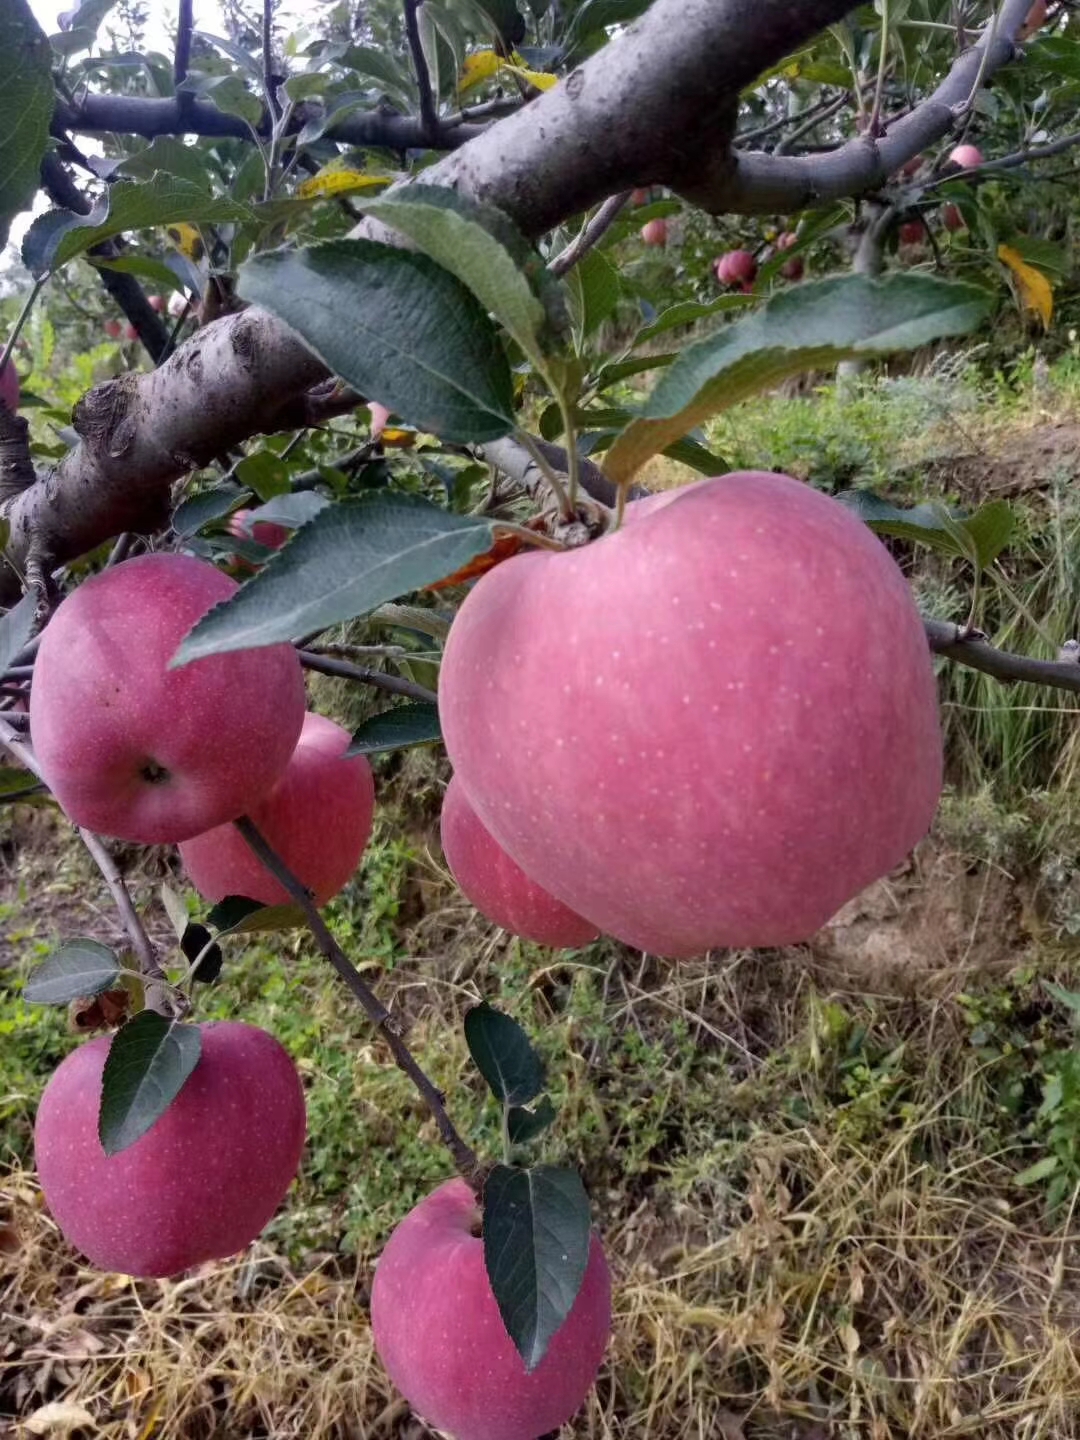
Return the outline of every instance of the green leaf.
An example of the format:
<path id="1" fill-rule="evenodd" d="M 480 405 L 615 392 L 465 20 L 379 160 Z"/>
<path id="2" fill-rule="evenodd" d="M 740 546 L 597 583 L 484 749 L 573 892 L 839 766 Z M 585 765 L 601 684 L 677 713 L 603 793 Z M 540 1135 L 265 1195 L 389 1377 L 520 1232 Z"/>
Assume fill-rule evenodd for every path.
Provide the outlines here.
<path id="1" fill-rule="evenodd" d="M 32 772 L 20 768 L 0 768 L 0 804 L 16 803 L 48 795 L 47 789 Z"/>
<path id="2" fill-rule="evenodd" d="M 181 280 L 168 264 L 144 255 L 122 256 L 115 259 L 104 259 L 98 256 L 88 257 L 89 261 L 96 269 L 133 274 L 152 283 L 156 287 L 175 292 L 182 288 Z"/>
<path id="3" fill-rule="evenodd" d="M 622 285 L 617 270 L 600 252 L 593 250 L 586 253 L 569 274 L 567 281 L 575 327 L 582 338 L 589 336 L 616 311 L 622 292 Z"/>
<path id="4" fill-rule="evenodd" d="M 262 449 L 245 456 L 235 467 L 235 473 L 240 483 L 254 491 L 261 501 L 268 501 L 272 498 L 287 494 L 290 489 L 290 473 L 288 463 L 268 449 Z"/>
<path id="5" fill-rule="evenodd" d="M 851 509 L 876 533 L 919 543 L 949 555 L 965 558 L 980 570 L 990 565 L 1012 537 L 1015 529 L 1015 516 L 1011 506 L 1005 501 L 992 501 L 970 516 L 949 509 L 940 502 L 929 502 L 909 508 L 896 507 L 867 491 L 854 490 L 842 493 L 836 497 Z"/>
<path id="6" fill-rule="evenodd" d="M 704 476 L 716 476 L 726 473 L 730 468 L 729 462 L 709 450 L 705 446 L 688 436 L 666 447 L 663 453 L 666 457 L 686 465 Z"/>
<path id="7" fill-rule="evenodd" d="M 296 251 L 262 254 L 248 261 L 239 271 L 239 294 L 277 314 L 329 368 L 364 395 L 378 399 L 412 425 L 454 442 L 479 442 L 501 437 L 514 427 L 512 375 L 496 331 L 484 308 L 459 281 L 426 256 L 360 239 L 343 239 Z"/>
<path id="8" fill-rule="evenodd" d="M 173 530 L 181 537 L 191 536 L 208 524 L 229 514 L 245 499 L 249 498 L 249 493 L 246 489 L 231 482 L 226 482 L 190 497 L 177 507 L 172 520 Z"/>
<path id="9" fill-rule="evenodd" d="M 523 1106 L 542 1092 L 545 1083 L 543 1064 L 523 1028 L 511 1017 L 495 1009 L 485 1002 L 468 1009 L 464 1022 L 465 1037 L 472 1057 L 493 1094 L 501 1103 L 511 1106 Z"/>
<path id="10" fill-rule="evenodd" d="M 181 950 L 187 960 L 195 966 L 191 977 L 199 983 L 212 984 L 219 978 L 223 965 L 223 953 L 207 927 L 197 922 L 190 922 L 185 926 L 180 942 Z"/>
<path id="11" fill-rule="evenodd" d="M 578 1297 L 588 1264 L 591 1236 L 589 1205 L 580 1177 L 575 1170 L 546 1166 L 525 1170 L 499 1165 L 489 1175 L 484 1188 L 483 1235 L 485 1266 L 505 1326 L 529 1373 L 538 1366 Z"/>
<path id="12" fill-rule="evenodd" d="M 915 274 L 897 274 L 878 281 L 854 274 L 806 284 L 774 296 L 765 306 L 685 349 L 663 376 L 641 413 L 618 437 L 606 456 L 605 470 L 616 483 L 626 483 L 647 460 L 715 414 L 786 377 L 810 369 L 831 367 L 845 359 L 881 355 L 919 346 L 945 336 L 967 333 L 985 318 L 994 302 L 991 294 L 981 288 Z"/>
<path id="13" fill-rule="evenodd" d="M 198 187 L 202 193 L 210 190 L 214 172 L 212 158 L 209 151 L 197 146 L 187 145 L 177 138 L 169 135 L 159 135 L 146 148 L 121 160 L 116 167 L 118 173 L 129 178 L 146 181 L 160 173 L 183 179 Z"/>
<path id="14" fill-rule="evenodd" d="M 212 908 L 207 918 L 207 923 L 221 935 L 231 934 L 236 935 L 293 928 L 307 923 L 301 906 L 291 904 L 268 906 L 247 897 L 239 896 L 228 896 Z"/>
<path id="15" fill-rule="evenodd" d="M 233 597 L 209 612 L 186 637 L 171 664 L 175 667 L 207 655 L 290 640 L 364 614 L 389 600 L 449 576 L 494 544 L 492 526 L 487 520 L 453 514 L 416 495 L 377 490 L 324 508 Z"/>
<path id="16" fill-rule="evenodd" d="M 263 115 L 263 104 L 247 87 L 239 75 L 233 73 L 222 75 L 189 76 L 183 88 L 207 99 L 220 113 L 238 116 L 254 130 L 259 124 Z"/>
<path id="17" fill-rule="evenodd" d="M 738 294 L 734 295 L 724 295 L 710 302 L 684 301 L 678 302 L 664 311 L 654 320 L 640 329 L 635 338 L 634 345 L 647 342 L 673 329 L 688 326 L 716 314 L 745 310 L 755 304 L 755 296 Z"/>
<path id="18" fill-rule="evenodd" d="M 550 316 L 536 290 L 543 284 L 557 314 L 565 307 L 560 287 L 547 270 L 540 257 L 502 212 L 470 199 L 447 187 L 415 185 L 363 203 L 365 212 L 407 236 L 433 260 L 456 277 L 505 328 L 524 353 L 542 371 Z"/>
<path id="19" fill-rule="evenodd" d="M 1029 1167 L 1015 1176 L 1015 1184 L 1022 1186 L 1029 1186 L 1047 1178 L 1054 1174 L 1059 1167 L 1059 1158 L 1055 1155 L 1046 1155 Z"/>
<path id="20" fill-rule="evenodd" d="M 297 491 L 275 496 L 264 504 L 255 507 L 251 513 L 251 521 L 275 523 L 296 529 L 306 524 L 331 503 L 327 497 L 315 491 Z"/>
<path id="21" fill-rule="evenodd" d="M 6 672 L 20 652 L 30 640 L 36 612 L 36 600 L 32 594 L 27 594 L 0 617 L 0 677 Z"/>
<path id="22" fill-rule="evenodd" d="M 75 939 L 60 946 L 36 968 L 26 983 L 23 996 L 33 1004 L 67 1004 L 80 998 L 94 996 L 114 985 L 121 973 L 120 961 L 111 949 L 91 939 Z"/>
<path id="23" fill-rule="evenodd" d="M 354 733 L 345 755 L 368 755 L 401 749 L 441 740 L 442 736 L 437 706 L 419 702 L 403 704 L 369 717 Z"/>
<path id="24" fill-rule="evenodd" d="M 1052 998 L 1072 1012 L 1080 1014 L 1080 992 L 1069 991 L 1053 982 L 1043 980 L 1043 987 Z"/>
<path id="25" fill-rule="evenodd" d="M 201 1050 L 201 1032 L 198 1026 L 182 1024 L 148 1009 L 135 1016 L 114 1037 L 105 1063 L 99 1121 L 99 1138 L 106 1155 L 116 1155 L 146 1134 L 174 1100 L 199 1061 Z"/>
<path id="26" fill-rule="evenodd" d="M 540 1134 L 552 1124 L 556 1117 L 556 1111 L 549 1097 L 544 1095 L 532 1109 L 516 1106 L 510 1108 L 507 1113 L 507 1131 L 510 1142 L 514 1145 L 525 1144 Z"/>
<path id="27" fill-rule="evenodd" d="M 24 0 L 0 0 L 0 247 L 6 244 L 12 218 L 30 208 L 39 184 L 40 165 L 47 147 L 55 100 L 51 69 L 51 46 Z"/>
<path id="28" fill-rule="evenodd" d="M 81 215 L 65 210 L 51 210 L 34 221 L 23 240 L 22 254 L 24 264 L 36 277 L 59 267 L 106 239 L 128 231 L 136 231 L 178 222 L 199 223 L 251 222 L 251 210 L 228 198 L 212 196 L 207 190 L 183 178 L 159 173 L 148 181 L 117 181 L 88 215 Z"/>

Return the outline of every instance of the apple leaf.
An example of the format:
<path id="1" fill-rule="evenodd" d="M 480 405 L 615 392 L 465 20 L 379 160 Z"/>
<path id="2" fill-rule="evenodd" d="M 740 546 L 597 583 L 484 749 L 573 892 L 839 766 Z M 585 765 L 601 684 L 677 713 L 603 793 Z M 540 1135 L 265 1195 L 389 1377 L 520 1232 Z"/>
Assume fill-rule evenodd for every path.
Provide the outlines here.
<path id="1" fill-rule="evenodd" d="M 2 768 L 0 772 L 0 804 L 25 801 L 35 797 L 48 797 L 47 789 L 32 772 L 20 769 L 13 769 Z"/>
<path id="2" fill-rule="evenodd" d="M 36 600 L 32 594 L 27 594 L 0 617 L 0 677 L 4 674 L 12 664 L 19 653 L 30 640 L 36 611 Z"/>
<path id="3" fill-rule="evenodd" d="M 495 537 L 490 521 L 451 513 L 418 496 L 381 490 L 325 507 L 231 599 L 211 610 L 185 638 L 171 665 L 182 665 L 206 655 L 288 641 L 370 612 L 381 604 L 443 578 L 491 547 Z"/>
<path id="4" fill-rule="evenodd" d="M 228 896 L 214 906 L 207 917 L 208 924 L 216 930 L 219 936 L 245 934 L 291 928 L 306 923 L 303 911 L 298 905 L 290 904 L 267 906 L 258 901 L 242 896 Z"/>
<path id="5" fill-rule="evenodd" d="M 148 181 L 121 180 L 112 185 L 91 212 L 83 214 L 57 208 L 40 216 L 30 225 L 22 244 L 23 263 L 36 278 L 58 268 L 103 241 L 127 231 L 136 231 L 181 222 L 190 224 L 252 221 L 253 215 L 247 207 L 225 197 L 214 197 L 208 190 L 180 177 L 158 173 Z"/>
<path id="6" fill-rule="evenodd" d="M 919 543 L 946 554 L 967 559 L 980 571 L 988 567 L 1009 542 L 1015 530 L 1015 514 L 1008 502 L 1001 500 L 989 502 L 969 517 L 938 502 L 929 502 L 908 508 L 897 507 L 867 491 L 854 490 L 841 493 L 837 498 L 860 517 L 876 533 Z"/>
<path id="7" fill-rule="evenodd" d="M 345 756 L 368 755 L 401 749 L 441 740 L 442 735 L 437 706 L 419 702 L 399 705 L 369 717 L 354 733 Z"/>
<path id="8" fill-rule="evenodd" d="M 471 1008 L 466 1014 L 464 1022 L 465 1037 L 472 1057 L 493 1094 L 505 1106 L 524 1106 L 543 1091 L 545 1082 L 543 1064 L 523 1028 L 511 1017 L 493 1008 L 485 1002 Z"/>
<path id="9" fill-rule="evenodd" d="M 556 1112 L 550 1097 L 544 1095 L 532 1109 L 519 1106 L 510 1107 L 507 1113 L 507 1133 L 511 1144 L 518 1145 L 527 1143 L 548 1128 L 556 1118 Z"/>
<path id="10" fill-rule="evenodd" d="M 113 986 L 121 974 L 120 960 L 111 949 L 91 939 L 75 939 L 60 946 L 37 967 L 25 984 L 24 998 L 34 1004 L 67 1004 L 74 1000 L 96 995 Z"/>
<path id="11" fill-rule="evenodd" d="M 180 942 L 181 951 L 190 963 L 198 962 L 192 973 L 192 978 L 200 983 L 209 984 L 216 982 L 220 975 L 223 965 L 223 954 L 219 945 L 215 943 L 211 931 L 205 926 L 197 922 L 191 922 L 184 929 Z"/>
<path id="12" fill-rule="evenodd" d="M 15 215 L 30 208 L 39 183 L 40 164 L 49 141 L 49 129 L 56 101 L 51 72 L 52 57 L 49 43 L 25 0 L 8 0 L 0 9 L 0 247 L 6 244 L 10 224 Z"/>
<path id="13" fill-rule="evenodd" d="M 225 517 L 244 500 L 250 498 L 250 491 L 229 481 L 207 490 L 192 496 L 179 505 L 173 515 L 172 526 L 176 534 L 182 537 L 191 536 L 208 524 Z"/>
<path id="14" fill-rule="evenodd" d="M 333 372 L 366 396 L 375 397 L 411 425 L 454 442 L 480 442 L 505 436 L 514 426 L 512 378 L 509 363 L 488 312 L 456 278 L 426 256 L 361 239 L 342 239 L 303 249 L 260 254 L 240 268 L 238 294 L 278 315 Z"/>
<path id="15" fill-rule="evenodd" d="M 502 212 L 448 188 L 416 184 L 377 199 L 363 201 L 365 212 L 408 237 L 439 265 L 458 278 L 506 330 L 537 368 L 543 370 L 550 320 L 561 321 L 565 315 L 565 299 L 560 284 L 550 273 L 537 253 Z"/>
<path id="16" fill-rule="evenodd" d="M 104 1068 L 98 1137 L 107 1156 L 117 1154 L 145 1135 L 173 1102 L 200 1059 L 202 1040 L 198 1026 L 180 1023 L 147 1008 L 131 1020 L 114 1036 Z"/>
<path id="17" fill-rule="evenodd" d="M 278 495 L 252 510 L 251 521 L 276 523 L 291 528 L 299 528 L 312 519 L 331 503 L 327 497 L 314 491 L 298 491 Z"/>
<path id="18" fill-rule="evenodd" d="M 773 297 L 764 306 L 684 349 L 657 384 L 639 416 L 619 435 L 606 455 L 604 469 L 616 483 L 626 483 L 646 461 L 705 420 L 786 377 L 809 369 L 832 367 L 844 359 L 878 356 L 917 347 L 946 336 L 967 333 L 983 320 L 993 304 L 993 295 L 980 287 L 908 273 L 875 280 L 854 274 L 801 285 Z"/>
<path id="19" fill-rule="evenodd" d="M 572 313 L 577 331 L 582 338 L 590 335 L 615 311 L 622 295 L 622 283 L 615 267 L 597 249 L 586 253 L 580 262 L 569 272 L 568 285 Z"/>
<path id="20" fill-rule="evenodd" d="M 550 1343 L 570 1313 L 582 1285 L 588 1263 L 591 1234 L 589 1203 L 579 1175 L 572 1169 L 549 1166 L 521 1169 L 498 1165 L 489 1175 L 484 1188 L 483 1235 L 485 1266 L 505 1326 L 529 1373 L 542 1361 Z"/>

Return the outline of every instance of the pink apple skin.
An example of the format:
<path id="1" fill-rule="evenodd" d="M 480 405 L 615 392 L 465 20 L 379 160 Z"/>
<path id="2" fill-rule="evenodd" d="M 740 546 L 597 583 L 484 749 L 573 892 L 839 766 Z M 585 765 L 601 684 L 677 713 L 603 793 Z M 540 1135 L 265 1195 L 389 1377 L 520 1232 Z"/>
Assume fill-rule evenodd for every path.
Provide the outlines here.
<path id="1" fill-rule="evenodd" d="M 280 781 L 249 812 L 257 828 L 287 866 L 313 893 L 320 906 L 340 891 L 355 872 L 371 833 L 375 798 L 372 771 L 366 756 L 342 758 L 351 738 L 348 730 L 321 716 L 310 712 L 305 718 L 299 742 Z M 190 881 L 205 899 L 215 903 L 229 895 L 243 895 L 269 905 L 291 903 L 291 898 L 280 882 L 265 869 L 230 822 L 180 844 L 179 852 Z"/>
<path id="2" fill-rule="evenodd" d="M 20 388 L 18 376 L 15 367 L 9 360 L 0 372 L 0 405 L 5 406 L 14 413 L 18 409 L 20 398 Z"/>
<path id="3" fill-rule="evenodd" d="M 227 1257 L 245 1248 L 273 1217 L 298 1169 L 306 1133 L 305 1101 L 296 1066 L 276 1038 L 255 1026 L 234 1022 L 202 1024 L 202 1056 L 174 1102 L 145 1135 L 117 1155 L 106 1156 L 97 1135 L 103 1069 L 113 1037 L 104 1035 L 79 1046 L 60 1064 L 44 1090 L 35 1122 L 35 1161 L 48 1206 L 66 1240 L 100 1269 L 147 1277 L 174 1275 L 204 1261 Z"/>
<path id="4" fill-rule="evenodd" d="M 655 218 L 645 223 L 641 230 L 641 238 L 646 245 L 662 247 L 666 245 L 668 237 L 668 228 L 666 220 L 662 218 Z"/>
<path id="5" fill-rule="evenodd" d="M 503 1324 L 484 1266 L 482 1239 L 471 1233 L 479 1212 L 475 1198 L 463 1179 L 449 1180 L 412 1210 L 394 1231 L 376 1267 L 371 1300 L 371 1320 L 376 1349 L 392 1380 L 420 1417 L 459 1440 L 533 1440 L 569 1420 L 580 1407 L 592 1385 L 606 1349 L 611 1327 L 610 1276 L 600 1241 L 594 1234 L 583 1284 L 569 1316 L 535 1371 L 528 1373 Z"/>
<path id="6" fill-rule="evenodd" d="M 177 843 L 245 813 L 261 800 L 285 770 L 299 736 L 306 704 L 302 670 L 294 647 L 284 644 L 208 657 L 171 671 L 168 666 L 187 631 L 214 605 L 236 593 L 236 583 L 202 560 L 176 554 L 155 554 L 131 559 L 84 582 L 61 604 L 45 630 L 35 665 L 30 710 L 32 740 L 49 788 L 72 821 L 100 833 L 143 844 Z"/>
<path id="7" fill-rule="evenodd" d="M 722 255 L 713 263 L 718 281 L 723 284 L 733 285 L 737 284 L 745 286 L 751 285 L 757 274 L 757 263 L 753 255 L 745 250 L 736 250 Z"/>
<path id="8" fill-rule="evenodd" d="M 646 951 L 678 959 L 715 947 L 772 946 L 805 941 L 853 895 L 901 861 L 931 824 L 940 790 L 942 757 L 933 672 L 922 624 L 903 577 L 881 543 L 844 505 L 786 476 L 752 472 L 715 478 L 637 503 L 623 529 L 577 550 L 517 555 L 483 576 L 466 599 L 451 629 L 440 677 L 440 714 L 447 749 L 460 782 L 484 826 L 536 883 L 605 932 Z"/>
<path id="9" fill-rule="evenodd" d="M 539 944 L 560 948 L 577 948 L 597 938 L 598 929 L 536 885 L 495 841 L 478 819 L 455 776 L 446 789 L 441 814 L 441 840 L 446 861 L 461 891 L 485 917 L 511 933 Z"/>
<path id="10" fill-rule="evenodd" d="M 370 431 L 371 439 L 375 440 L 379 438 L 389 422 L 391 411 L 379 402 L 371 401 L 368 406 L 370 415 Z"/>
<path id="11" fill-rule="evenodd" d="M 984 158 L 981 152 L 976 146 L 969 144 L 963 144 L 953 149 L 948 158 L 950 163 L 958 167 L 967 169 L 979 166 L 983 163 Z"/>
<path id="12" fill-rule="evenodd" d="M 230 534 L 238 538 L 252 540 L 269 548 L 281 549 L 291 537 L 292 531 L 286 526 L 271 521 L 251 521 L 252 510 L 242 509 L 233 513 L 229 518 L 227 528 Z"/>

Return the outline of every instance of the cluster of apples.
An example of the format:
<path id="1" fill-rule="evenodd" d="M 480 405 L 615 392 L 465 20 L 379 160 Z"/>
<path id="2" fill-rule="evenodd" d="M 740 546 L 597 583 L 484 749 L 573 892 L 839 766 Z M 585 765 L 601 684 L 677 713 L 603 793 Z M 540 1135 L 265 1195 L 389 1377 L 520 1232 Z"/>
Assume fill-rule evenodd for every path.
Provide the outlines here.
<path id="1" fill-rule="evenodd" d="M 948 170 L 971 170 L 983 164 L 984 156 L 977 146 L 966 142 L 954 148 L 947 158 Z M 899 228 L 899 238 L 902 244 L 921 245 L 927 238 L 926 222 L 920 217 L 902 222 Z M 941 207 L 941 221 L 947 231 L 956 232 L 966 228 L 966 223 L 958 206 L 950 200 Z M 918 156 L 905 163 L 900 172 L 904 178 L 913 178 L 924 164 L 923 156 Z"/>
<path id="2" fill-rule="evenodd" d="M 464 893 L 483 914 L 514 933 L 550 945 L 577 946 L 602 933 L 662 957 L 685 958 L 713 948 L 775 946 L 804 942 L 852 896 L 900 862 L 930 827 L 941 789 L 942 749 L 931 657 L 910 589 L 884 546 L 843 504 L 787 476 L 748 471 L 710 479 L 628 505 L 624 526 L 579 550 L 520 553 L 478 580 L 452 625 L 440 677 L 440 716 L 454 775 L 443 805 L 442 836 L 447 862 Z"/>

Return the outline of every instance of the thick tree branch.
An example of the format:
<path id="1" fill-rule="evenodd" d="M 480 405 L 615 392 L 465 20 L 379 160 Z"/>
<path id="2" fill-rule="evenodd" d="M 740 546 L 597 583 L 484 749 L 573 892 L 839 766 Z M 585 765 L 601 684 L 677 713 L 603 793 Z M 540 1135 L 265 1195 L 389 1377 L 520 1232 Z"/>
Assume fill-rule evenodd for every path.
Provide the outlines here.
<path id="1" fill-rule="evenodd" d="M 209 102 L 184 93 L 177 97 L 160 99 L 132 96 L 85 94 L 77 101 L 60 101 L 54 116 L 54 125 L 73 132 L 92 135 L 133 134 L 152 139 L 159 135 L 231 136 L 251 140 L 251 128 L 240 117 L 219 111 Z M 428 147 L 421 122 L 417 118 L 378 111 L 349 114 L 329 129 L 328 137 L 350 145 L 385 148 L 397 151 Z M 441 129 L 433 148 L 452 150 L 483 132 L 476 124 L 461 124 Z M 297 130 L 323 113 L 316 104 L 297 106 L 289 128 Z M 266 114 L 256 131 L 268 139 L 274 122 Z"/>
<path id="2" fill-rule="evenodd" d="M 479 1159 L 456 1129 L 445 1108 L 445 1098 L 420 1067 L 402 1038 L 401 1025 L 377 997 L 334 939 L 324 922 L 310 894 L 274 852 L 249 818 L 243 817 L 235 822 L 240 834 L 259 860 L 284 887 L 303 911 L 308 925 L 321 952 L 348 987 L 386 1042 L 397 1065 L 413 1082 L 435 1121 L 441 1138 L 450 1151 L 459 1173 L 474 1186 L 480 1178 Z"/>
<path id="3" fill-rule="evenodd" d="M 678 189 L 689 202 L 711 211 L 729 210 L 744 214 L 792 212 L 877 189 L 908 160 L 950 133 L 967 111 L 975 84 L 984 84 L 1016 54 L 1015 38 L 1030 8 L 1030 0 L 1003 0 L 997 17 L 976 45 L 962 54 L 938 88 L 911 112 L 887 126 L 887 133 L 878 140 L 864 135 L 824 155 L 789 157 L 743 152 L 733 156 L 724 152 L 711 158 L 707 168 Z"/>

